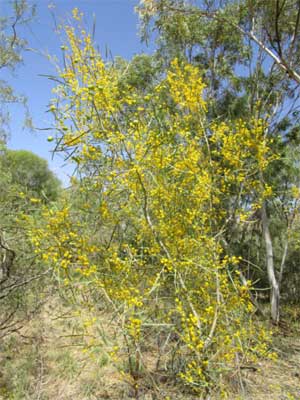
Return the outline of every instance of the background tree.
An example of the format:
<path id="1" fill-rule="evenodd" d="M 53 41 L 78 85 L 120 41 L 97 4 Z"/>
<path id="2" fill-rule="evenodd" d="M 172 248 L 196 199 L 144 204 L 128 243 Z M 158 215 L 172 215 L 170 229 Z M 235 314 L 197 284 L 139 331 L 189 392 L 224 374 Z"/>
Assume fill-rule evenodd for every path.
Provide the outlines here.
<path id="1" fill-rule="evenodd" d="M 0 338 L 20 329 L 45 300 L 44 295 L 46 291 L 42 287 L 49 272 L 42 269 L 34 254 L 27 234 L 28 224 L 28 216 L 38 217 L 43 203 L 47 203 L 57 198 L 59 191 L 59 181 L 47 167 L 47 162 L 30 152 L 8 150 L 2 145 L 0 160 L 0 172 L 1 192 L 0 196 L 1 210 L 0 237 L 0 307 L 1 311 L 0 328 Z"/>
<path id="2" fill-rule="evenodd" d="M 46 160 L 29 151 L 23 150 L 13 150 L 5 149 L 1 156 L 1 164 L 11 175 L 12 182 L 22 187 L 24 191 L 33 194 L 46 202 L 55 200 L 58 195 L 60 187 L 60 182 L 49 168 Z"/>

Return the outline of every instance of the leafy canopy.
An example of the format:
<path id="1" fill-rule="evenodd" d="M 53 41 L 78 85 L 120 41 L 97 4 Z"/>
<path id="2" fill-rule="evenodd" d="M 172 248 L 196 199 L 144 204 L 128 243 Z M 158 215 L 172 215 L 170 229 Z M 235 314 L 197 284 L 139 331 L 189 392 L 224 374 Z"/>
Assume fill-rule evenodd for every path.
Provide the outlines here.
<path id="1" fill-rule="evenodd" d="M 47 161 L 31 152 L 24 150 L 13 150 L 5 149 L 0 158 L 1 165 L 10 173 L 11 177 L 12 183 L 18 185 L 25 191 L 31 192 L 41 199 L 47 201 L 57 199 L 60 183 L 48 166 Z"/>

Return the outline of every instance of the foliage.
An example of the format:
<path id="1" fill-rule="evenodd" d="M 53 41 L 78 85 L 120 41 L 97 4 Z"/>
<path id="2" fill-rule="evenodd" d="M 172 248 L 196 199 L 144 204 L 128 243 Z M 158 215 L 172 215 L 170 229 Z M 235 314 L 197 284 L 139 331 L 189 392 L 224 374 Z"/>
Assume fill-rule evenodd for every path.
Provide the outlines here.
<path id="1" fill-rule="evenodd" d="M 13 151 L 3 148 L 0 163 L 0 181 L 1 185 L 0 202 L 1 217 L 0 230 L 0 307 L 1 311 L 0 326 L 0 338 L 20 329 L 33 314 L 38 307 L 45 301 L 43 285 L 49 271 L 39 269 L 40 265 L 32 251 L 32 247 L 27 235 L 28 215 L 33 218 L 37 217 L 42 201 L 46 201 L 44 193 L 32 190 L 26 181 L 26 176 L 16 178 L 14 173 L 22 167 L 22 172 L 29 175 L 33 169 L 39 177 L 43 177 L 34 169 L 41 166 L 46 168 L 46 162 L 29 152 Z M 11 160 L 16 160 L 15 155 L 21 156 L 19 160 L 24 160 L 24 153 L 26 161 L 33 161 L 33 163 L 25 165 L 21 163 L 17 166 L 9 163 L 7 157 L 11 155 Z M 45 190 L 48 185 L 51 190 L 51 181 L 57 182 L 50 171 L 45 169 L 51 179 L 45 182 L 40 181 L 40 190 L 46 182 Z M 48 196 L 53 192 L 49 191 Z"/>
<path id="2" fill-rule="evenodd" d="M 12 150 L 6 149 L 3 153 L 0 159 L 3 168 L 10 172 L 11 176 L 12 182 L 22 187 L 26 192 L 30 192 L 46 202 L 57 199 L 60 183 L 48 166 L 47 161 L 29 151 L 23 150 Z"/>
<path id="3" fill-rule="evenodd" d="M 18 30 L 19 26 L 25 24 L 32 19 L 35 14 L 35 6 L 31 5 L 25 0 L 14 0 L 10 2 L 11 8 L 11 16 L 0 16 L 0 70 L 5 69 L 12 71 L 22 62 L 22 53 L 25 49 L 27 45 L 27 41 L 18 35 Z M 9 131 L 9 121 L 10 117 L 8 107 L 9 104 L 14 103 L 20 103 L 24 105 L 27 113 L 28 113 L 26 106 L 26 99 L 24 96 L 16 94 L 11 86 L 5 80 L 0 80 L 0 139 L 5 142 Z"/>

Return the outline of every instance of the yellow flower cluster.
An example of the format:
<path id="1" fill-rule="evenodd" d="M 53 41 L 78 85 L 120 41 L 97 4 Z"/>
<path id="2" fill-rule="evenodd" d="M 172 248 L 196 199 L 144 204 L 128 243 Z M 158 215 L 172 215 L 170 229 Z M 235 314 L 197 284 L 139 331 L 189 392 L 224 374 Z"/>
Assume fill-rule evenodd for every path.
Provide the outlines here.
<path id="1" fill-rule="evenodd" d="M 29 231 L 29 237 L 35 249 L 35 254 L 41 258 L 46 263 L 53 267 L 57 266 L 60 270 L 64 270 L 67 277 L 70 277 L 70 272 L 84 276 L 89 276 L 96 272 L 96 266 L 92 261 L 93 254 L 97 251 L 96 247 L 90 244 L 88 238 L 81 236 L 82 226 L 78 221 L 74 222 L 69 207 L 65 206 L 58 210 L 48 209 L 44 206 L 40 220 L 41 222 L 40 226 L 37 226 L 34 217 L 29 222 L 32 227 Z"/>
<path id="2" fill-rule="evenodd" d="M 188 112 L 192 113 L 201 112 L 201 110 L 206 110 L 206 104 L 202 97 L 202 93 L 205 86 L 200 76 L 198 69 L 188 64 L 184 64 L 181 68 L 177 59 L 175 59 L 171 64 L 171 68 L 168 72 L 166 81 L 169 86 L 170 94 L 176 104 L 181 107 Z"/>

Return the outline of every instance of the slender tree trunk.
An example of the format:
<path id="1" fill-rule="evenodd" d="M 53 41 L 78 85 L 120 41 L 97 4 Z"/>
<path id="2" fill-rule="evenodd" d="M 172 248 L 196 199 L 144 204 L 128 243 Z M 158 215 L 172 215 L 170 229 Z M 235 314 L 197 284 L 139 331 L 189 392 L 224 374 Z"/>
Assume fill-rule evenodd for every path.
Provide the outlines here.
<path id="1" fill-rule="evenodd" d="M 284 246 L 283 252 L 280 269 L 278 280 L 279 287 L 281 287 L 282 279 L 283 279 L 283 275 L 285 267 L 285 263 L 287 256 L 288 251 L 288 247 L 289 243 L 288 244 L 288 239 L 287 237 Z M 285 234 L 288 235 L 288 232 Z"/>
<path id="2" fill-rule="evenodd" d="M 273 247 L 272 240 L 269 228 L 269 223 L 267 214 L 265 200 L 262 206 L 262 221 L 263 235 L 265 244 L 266 252 L 266 262 L 268 277 L 269 282 L 271 290 L 270 296 L 271 314 L 272 321 L 277 324 L 279 321 L 280 314 L 279 313 L 280 292 L 279 285 L 275 273 L 274 264 Z"/>

